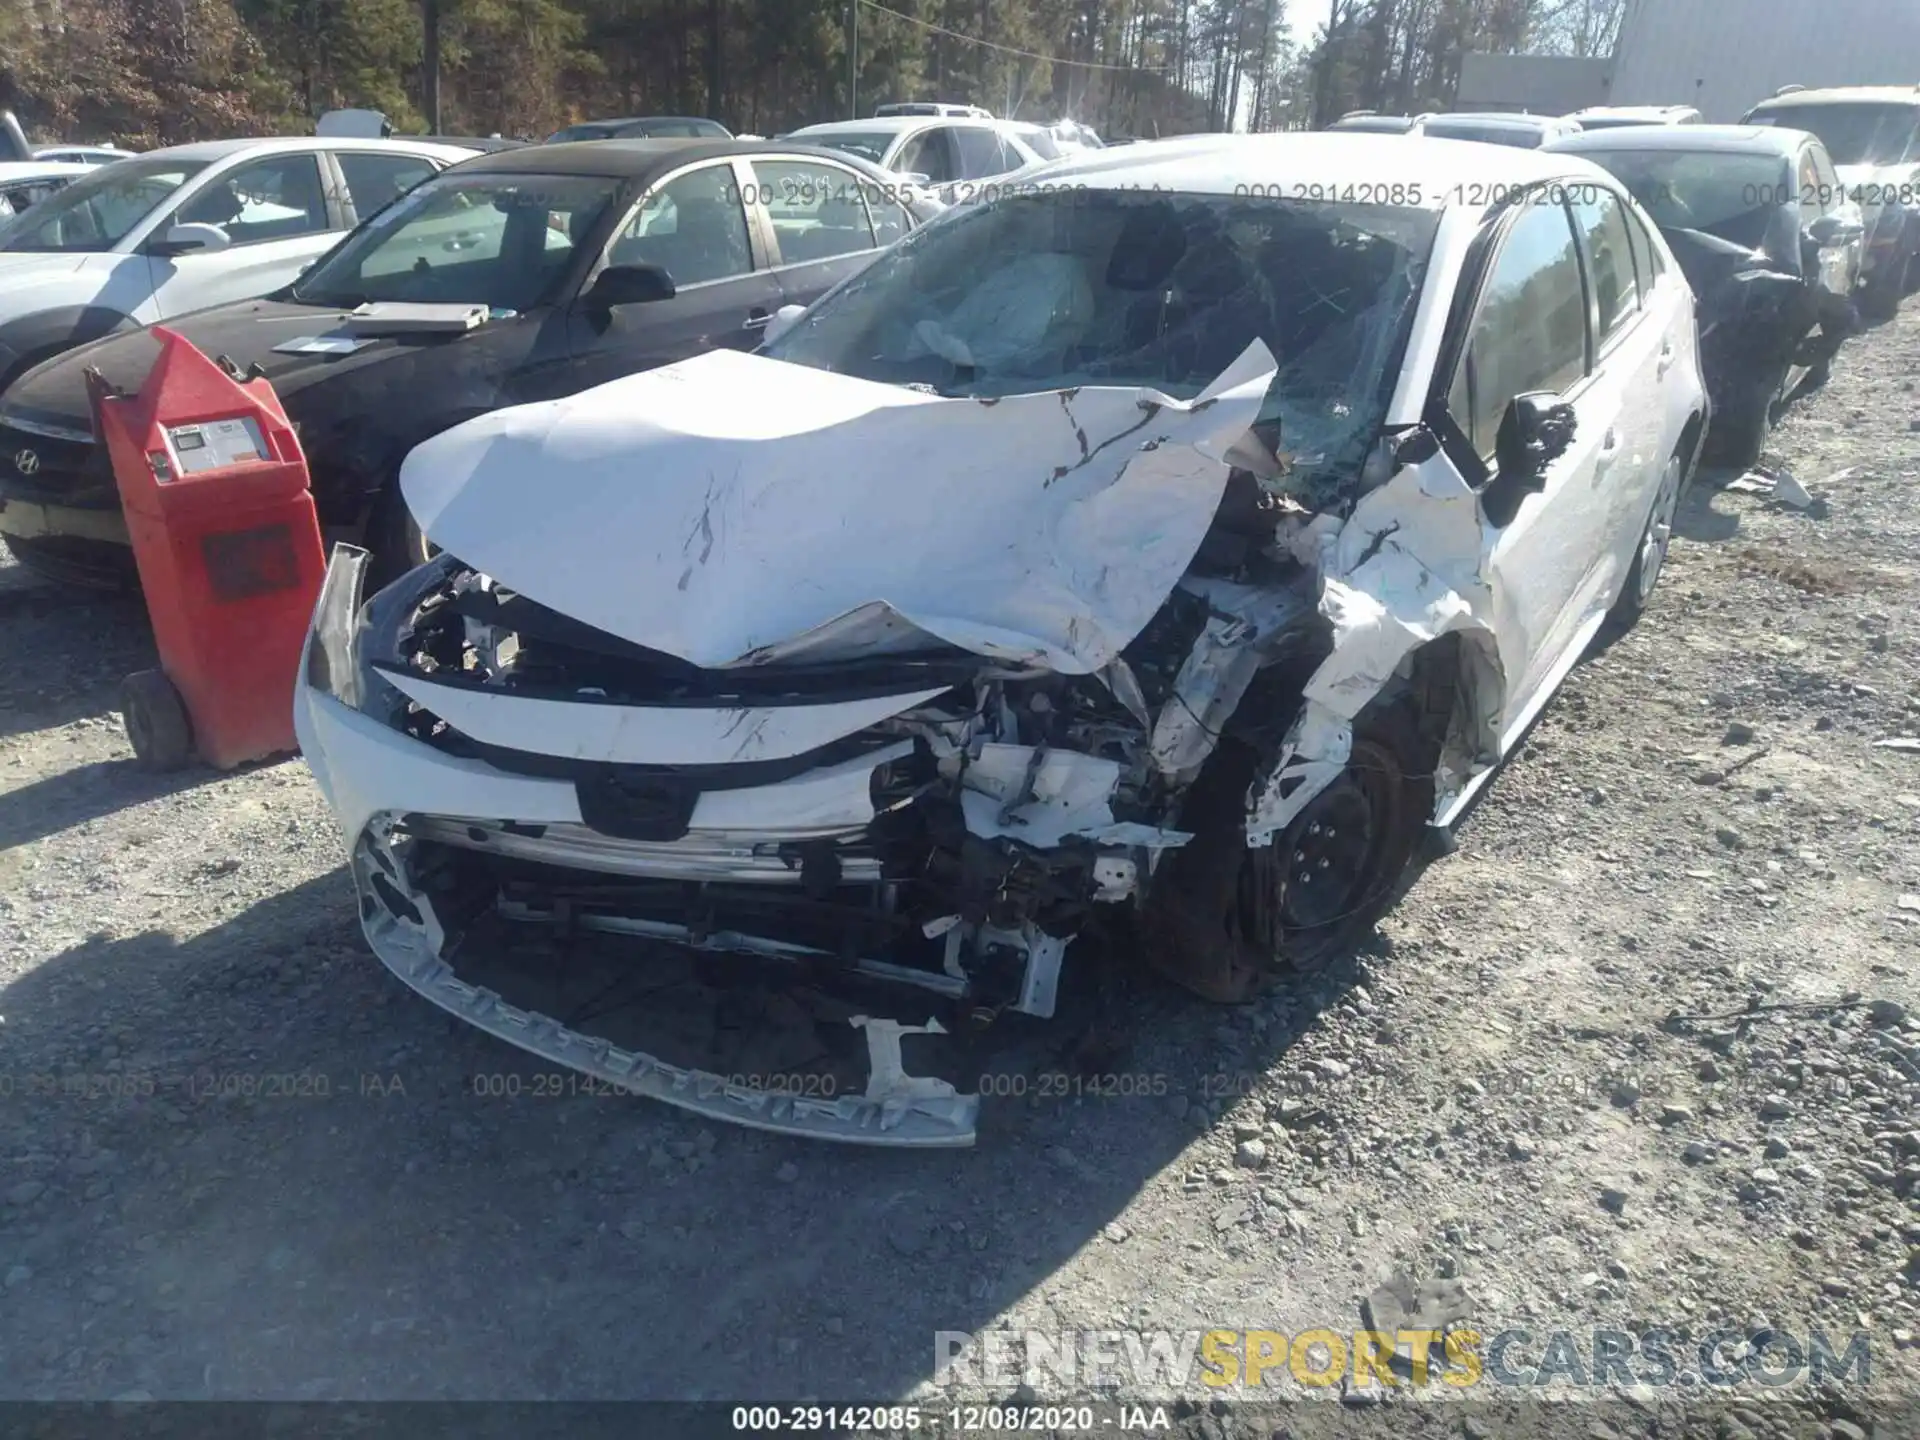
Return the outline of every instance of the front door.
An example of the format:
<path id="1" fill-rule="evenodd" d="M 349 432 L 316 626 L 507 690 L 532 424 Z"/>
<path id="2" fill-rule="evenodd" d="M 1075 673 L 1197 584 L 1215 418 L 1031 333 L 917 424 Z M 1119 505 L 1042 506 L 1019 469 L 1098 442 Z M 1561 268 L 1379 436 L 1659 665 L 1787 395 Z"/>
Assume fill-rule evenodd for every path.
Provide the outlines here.
<path id="1" fill-rule="evenodd" d="M 649 189 L 619 226 L 568 312 L 573 390 L 578 390 L 720 347 L 749 350 L 757 346 L 767 322 L 783 302 L 780 285 L 767 266 L 764 251 L 754 243 L 743 187 L 731 161 L 721 159 L 670 175 Z M 598 273 L 610 265 L 657 264 L 673 278 L 676 294 L 670 299 L 608 307 L 595 304 L 591 293 Z"/>
<path id="2" fill-rule="evenodd" d="M 215 224 L 228 235 L 230 244 L 222 250 L 147 256 L 154 289 L 149 312 L 135 317 L 147 323 L 202 308 L 265 295 L 293 281 L 309 262 L 327 250 L 340 238 L 330 215 L 317 154 L 295 151 L 259 159 L 219 173 L 197 185 L 149 237 L 162 242 L 173 224 Z"/>
<path id="3" fill-rule="evenodd" d="M 1603 538 L 1594 519 L 1592 498 L 1608 483 L 1608 474 L 1628 453 L 1614 386 L 1588 381 L 1588 305 L 1578 251 L 1566 207 L 1539 191 L 1520 201 L 1495 254 L 1448 393 L 1448 411 L 1488 470 L 1482 500 L 1496 529 L 1490 559 L 1492 600 L 1508 705 L 1503 731 L 1526 714 L 1576 629 L 1578 600 L 1594 585 L 1593 569 Z M 1508 405 L 1516 395 L 1554 393 L 1575 407 L 1577 422 L 1571 447 L 1548 468 L 1539 493 L 1525 493 L 1494 467 L 1495 440 Z"/>

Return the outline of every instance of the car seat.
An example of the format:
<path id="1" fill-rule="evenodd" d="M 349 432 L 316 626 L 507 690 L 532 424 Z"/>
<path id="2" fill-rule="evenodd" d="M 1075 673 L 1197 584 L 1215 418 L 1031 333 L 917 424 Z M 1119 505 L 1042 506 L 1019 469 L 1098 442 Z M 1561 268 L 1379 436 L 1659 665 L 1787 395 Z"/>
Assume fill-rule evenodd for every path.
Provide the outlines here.
<path id="1" fill-rule="evenodd" d="M 752 269 L 751 254 L 741 212 L 736 204 L 714 197 L 675 197 L 677 225 L 671 233 L 659 237 L 659 260 L 679 287 L 746 273 Z"/>

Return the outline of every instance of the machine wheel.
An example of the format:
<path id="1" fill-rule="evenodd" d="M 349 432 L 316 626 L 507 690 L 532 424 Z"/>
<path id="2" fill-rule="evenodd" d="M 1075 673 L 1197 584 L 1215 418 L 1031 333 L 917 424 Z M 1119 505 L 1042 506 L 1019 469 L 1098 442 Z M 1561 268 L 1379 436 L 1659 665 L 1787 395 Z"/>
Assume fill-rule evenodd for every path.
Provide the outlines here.
<path id="1" fill-rule="evenodd" d="M 126 733 L 139 763 L 149 770 L 166 771 L 181 769 L 194 755 L 190 717 L 178 690 L 162 671 L 148 670 L 131 674 L 123 681 L 123 714 Z"/>

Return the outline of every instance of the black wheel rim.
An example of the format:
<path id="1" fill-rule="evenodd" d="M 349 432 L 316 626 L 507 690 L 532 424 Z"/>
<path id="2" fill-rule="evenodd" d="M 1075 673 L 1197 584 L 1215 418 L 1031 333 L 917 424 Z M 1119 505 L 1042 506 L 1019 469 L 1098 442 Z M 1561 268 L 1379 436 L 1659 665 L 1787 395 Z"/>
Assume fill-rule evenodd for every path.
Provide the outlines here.
<path id="1" fill-rule="evenodd" d="M 1278 842 L 1279 917 L 1285 930 L 1312 930 L 1333 926 L 1360 908 L 1373 887 L 1373 857 L 1378 848 L 1376 795 L 1351 768 L 1312 801 Z"/>
<path id="2" fill-rule="evenodd" d="M 1240 910 L 1244 934 L 1272 953 L 1304 960 L 1345 932 L 1348 923 L 1366 914 L 1390 878 L 1380 873 L 1388 841 L 1400 819 L 1399 769 L 1389 754 L 1364 741 L 1356 743 L 1347 768 L 1265 849 L 1249 853 L 1240 875 Z"/>

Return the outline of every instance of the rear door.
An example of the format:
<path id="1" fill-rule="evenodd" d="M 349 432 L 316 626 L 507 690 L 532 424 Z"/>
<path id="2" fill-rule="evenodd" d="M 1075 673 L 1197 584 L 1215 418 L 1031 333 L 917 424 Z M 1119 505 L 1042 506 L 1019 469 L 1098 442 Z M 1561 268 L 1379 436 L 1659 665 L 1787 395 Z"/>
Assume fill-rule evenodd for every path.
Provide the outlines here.
<path id="1" fill-rule="evenodd" d="M 635 202 L 619 223 L 570 308 L 571 389 L 576 390 L 721 347 L 749 350 L 757 346 L 766 323 L 784 301 L 765 242 L 748 216 L 753 174 L 745 163 L 721 158 L 666 174 Z M 597 275 L 609 265 L 658 264 L 673 278 L 677 293 L 670 299 L 608 308 L 594 304 L 590 294 Z"/>
<path id="2" fill-rule="evenodd" d="M 342 150 L 333 152 L 330 157 L 339 174 L 345 203 L 345 228 L 352 228 L 443 168 L 443 162 L 423 155 Z"/>
<path id="3" fill-rule="evenodd" d="M 754 178 L 747 192 L 765 221 L 773 272 L 779 283 L 783 304 L 808 304 L 838 282 L 866 265 L 877 251 L 903 234 L 910 220 L 903 208 L 880 192 L 884 189 L 847 167 L 818 159 L 757 156 L 746 162 Z"/>
<path id="4" fill-rule="evenodd" d="M 1625 452 L 1617 387 L 1589 383 L 1589 309 L 1581 259 L 1567 209 L 1543 189 L 1532 192 L 1508 209 L 1449 380 L 1446 409 L 1479 464 L 1483 505 L 1497 531 L 1491 553 L 1491 579 L 1498 647 L 1508 683 L 1504 731 L 1525 717 L 1537 693 L 1551 683 L 1576 627 L 1579 602 L 1592 588 L 1598 555 L 1608 536 L 1604 485 Z M 1538 392 L 1552 393 L 1573 406 L 1578 419 L 1571 447 L 1548 468 L 1539 493 L 1525 493 L 1495 468 L 1495 437 L 1512 397 Z"/>
<path id="5" fill-rule="evenodd" d="M 307 263 L 331 247 L 344 223 L 324 177 L 317 150 L 277 153 L 197 177 L 170 213 L 152 232 L 149 241 L 163 241 L 174 224 L 201 223 L 217 225 L 229 236 L 229 246 L 217 251 L 198 251 L 172 256 L 148 253 L 154 292 L 150 313 L 135 316 L 144 322 L 266 294 L 292 281 Z"/>
<path id="6" fill-rule="evenodd" d="M 1671 288 L 1659 291 L 1649 273 L 1643 285 L 1640 271 L 1650 260 L 1637 260 L 1631 220 L 1619 195 L 1606 185 L 1582 182 L 1568 185 L 1568 197 L 1587 277 L 1589 321 L 1594 341 L 1591 405 L 1614 410 L 1618 454 L 1610 465 L 1596 469 L 1594 497 L 1604 508 L 1603 529 L 1589 586 L 1575 599 L 1576 610 L 1588 616 L 1610 604 L 1631 560 L 1632 540 L 1639 535 L 1670 449 L 1667 391 L 1680 352 L 1679 313 Z"/>

